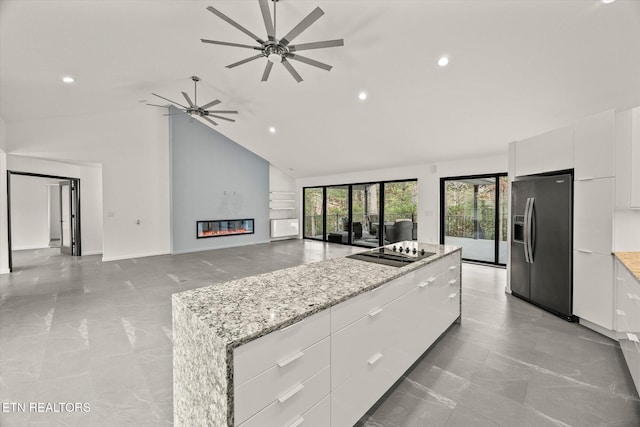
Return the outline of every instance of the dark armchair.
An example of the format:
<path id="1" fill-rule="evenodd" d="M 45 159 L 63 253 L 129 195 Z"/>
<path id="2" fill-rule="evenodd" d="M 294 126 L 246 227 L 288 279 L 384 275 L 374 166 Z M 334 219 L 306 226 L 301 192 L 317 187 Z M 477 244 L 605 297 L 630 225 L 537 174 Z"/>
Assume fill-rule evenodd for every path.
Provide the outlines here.
<path id="1" fill-rule="evenodd" d="M 413 240 L 413 222 L 409 220 L 404 221 L 399 221 L 391 225 L 385 225 L 385 239 L 391 243 L 402 241 L 409 241 Z"/>

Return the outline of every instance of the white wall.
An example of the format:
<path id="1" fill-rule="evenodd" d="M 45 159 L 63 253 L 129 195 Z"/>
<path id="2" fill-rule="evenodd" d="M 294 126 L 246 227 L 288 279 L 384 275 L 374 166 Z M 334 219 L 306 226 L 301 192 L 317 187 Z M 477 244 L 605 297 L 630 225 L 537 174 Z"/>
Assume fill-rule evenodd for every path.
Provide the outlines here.
<path id="1" fill-rule="evenodd" d="M 157 110 L 141 105 L 137 110 L 50 119 L 6 122 L 8 154 L 79 163 L 90 163 L 102 166 L 102 211 L 104 240 L 99 248 L 85 246 L 92 231 L 86 233 L 83 229 L 83 252 L 99 250 L 103 253 L 103 261 L 169 253 L 169 238 L 170 232 L 168 119 Z M 85 195 L 84 186 L 86 181 L 81 181 L 81 192 Z M 83 227 L 86 215 L 83 210 Z M 84 210 L 85 202 L 84 195 L 82 203 Z M 140 219 L 140 225 L 135 224 Z"/>
<path id="2" fill-rule="evenodd" d="M 49 224 L 49 240 L 60 239 L 61 235 L 61 231 L 60 222 L 61 218 L 60 205 L 60 190 L 59 185 L 53 185 L 49 184 L 48 187 L 49 198 L 48 202 Z"/>
<path id="3" fill-rule="evenodd" d="M 11 230 L 12 250 L 38 249 L 48 247 L 49 239 L 49 217 L 48 213 L 49 205 L 48 185 L 50 181 L 46 179 L 28 176 L 11 175 Z"/>
<path id="4" fill-rule="evenodd" d="M 439 242 L 439 210 L 440 199 L 439 188 L 440 178 L 446 177 L 507 172 L 508 163 L 507 146 L 504 155 L 459 160 L 430 164 L 416 165 L 398 168 L 380 169 L 333 175 L 297 179 L 296 184 L 299 200 L 299 205 L 302 206 L 302 188 L 313 186 L 356 183 L 387 180 L 418 179 L 418 240 L 424 242 Z"/>

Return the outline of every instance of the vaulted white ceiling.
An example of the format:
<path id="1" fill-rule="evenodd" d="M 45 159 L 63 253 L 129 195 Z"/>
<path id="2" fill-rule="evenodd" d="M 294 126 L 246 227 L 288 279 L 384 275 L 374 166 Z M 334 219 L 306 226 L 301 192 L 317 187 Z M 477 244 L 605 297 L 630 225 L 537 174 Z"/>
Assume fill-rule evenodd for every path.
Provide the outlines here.
<path id="1" fill-rule="evenodd" d="M 508 142 L 543 132 L 596 112 L 640 104 L 640 0 L 619 0 L 607 6 L 599 0 L 370 0 L 280 0 L 278 4 L 278 33 L 280 37 L 319 5 L 326 14 L 295 40 L 301 43 L 344 37 L 345 47 L 308 51 L 304 55 L 335 66 L 330 72 L 296 62 L 292 63 L 305 80 L 298 84 L 280 65 L 275 66 L 267 83 L 260 82 L 266 59 L 257 60 L 230 70 L 224 66 L 253 55 L 251 50 L 202 44 L 200 37 L 252 45 L 252 39 L 205 10 L 210 4 L 263 38 L 266 34 L 257 0 L 125 0 L 42 1 L 6 0 L 0 1 L 0 113 L 6 121 L 73 115 L 123 110 L 151 109 L 140 101 L 159 102 L 150 92 L 181 102 L 180 90 L 192 94 L 191 74 L 200 76 L 199 103 L 221 98 L 220 109 L 239 109 L 237 123 L 222 122 L 215 129 L 297 177 L 416 164 L 506 152 Z M 450 57 L 450 65 L 442 69 L 435 63 L 442 54 Z M 59 80 L 64 75 L 74 75 L 76 83 L 64 86 Z M 363 89 L 369 96 L 364 103 L 357 98 Z"/>

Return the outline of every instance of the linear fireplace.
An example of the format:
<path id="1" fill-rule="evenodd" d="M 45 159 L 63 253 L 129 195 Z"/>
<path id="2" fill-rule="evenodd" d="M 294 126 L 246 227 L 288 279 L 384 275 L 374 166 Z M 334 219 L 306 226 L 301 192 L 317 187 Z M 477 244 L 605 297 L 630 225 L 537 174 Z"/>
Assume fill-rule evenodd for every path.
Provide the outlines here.
<path id="1" fill-rule="evenodd" d="M 236 219 L 232 220 L 221 220 L 197 221 L 197 239 L 203 238 L 216 237 L 246 234 L 254 234 L 254 219 Z"/>

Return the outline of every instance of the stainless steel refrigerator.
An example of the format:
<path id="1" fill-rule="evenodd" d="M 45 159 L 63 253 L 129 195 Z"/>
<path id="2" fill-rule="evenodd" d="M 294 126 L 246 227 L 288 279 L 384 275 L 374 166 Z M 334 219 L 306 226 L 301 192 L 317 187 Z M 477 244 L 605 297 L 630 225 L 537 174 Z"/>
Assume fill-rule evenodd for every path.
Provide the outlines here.
<path id="1" fill-rule="evenodd" d="M 517 178 L 512 184 L 511 203 L 512 226 L 510 264 L 510 283 L 512 294 L 539 306 L 569 321 L 577 321 L 572 312 L 572 262 L 573 182 L 571 173 Z"/>

